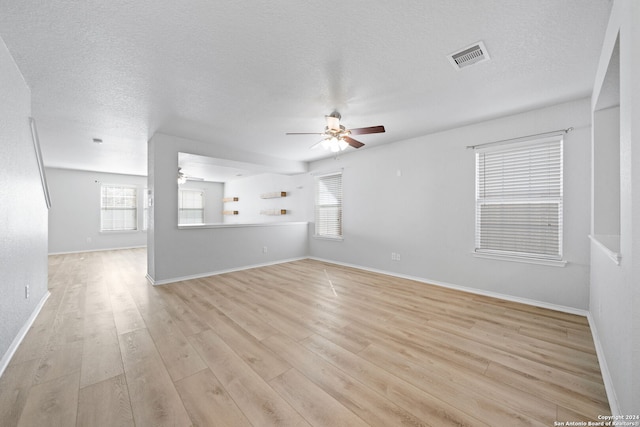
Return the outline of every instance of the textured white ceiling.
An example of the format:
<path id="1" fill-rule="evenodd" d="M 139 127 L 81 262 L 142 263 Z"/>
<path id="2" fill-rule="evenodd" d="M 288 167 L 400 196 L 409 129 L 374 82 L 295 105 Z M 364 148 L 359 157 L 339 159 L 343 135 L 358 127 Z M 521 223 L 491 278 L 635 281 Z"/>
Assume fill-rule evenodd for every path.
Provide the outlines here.
<path id="1" fill-rule="evenodd" d="M 278 0 L 214 2 L 207 0 L 180 2 L 173 0 L 0 0 L 0 33 L 33 91 L 33 114 L 37 121 L 46 165 L 139 174 L 146 174 L 146 141 L 157 131 L 294 160 L 311 160 L 328 154 L 307 148 L 318 140 L 318 136 L 284 136 L 285 132 L 321 132 L 325 124 L 323 116 L 338 108 L 347 127 L 385 125 L 387 133 L 358 137 L 369 147 L 425 134 L 431 132 L 590 95 L 611 4 L 609 0 L 400 0 L 376 1 L 354 0 L 294 1 Z M 482 39 L 493 59 L 456 72 L 445 56 Z M 92 144 L 92 137 L 103 138 L 103 145 Z"/>

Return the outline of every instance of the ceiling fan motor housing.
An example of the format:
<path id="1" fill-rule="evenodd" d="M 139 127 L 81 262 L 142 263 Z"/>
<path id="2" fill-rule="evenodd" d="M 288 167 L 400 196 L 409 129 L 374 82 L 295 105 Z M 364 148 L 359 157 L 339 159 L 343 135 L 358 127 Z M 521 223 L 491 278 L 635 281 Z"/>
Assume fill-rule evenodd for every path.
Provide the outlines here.
<path id="1" fill-rule="evenodd" d="M 346 129 L 343 125 L 338 125 L 338 127 L 333 128 L 330 126 L 326 126 L 325 129 L 324 134 L 328 137 L 334 137 L 338 138 L 346 136 L 350 134 L 350 131 Z"/>
<path id="2" fill-rule="evenodd" d="M 327 123 L 327 128 L 334 131 L 339 131 L 341 127 L 343 129 L 345 128 L 344 127 L 340 125 L 340 122 L 341 116 L 338 112 L 334 112 L 327 116 L 325 116 Z"/>

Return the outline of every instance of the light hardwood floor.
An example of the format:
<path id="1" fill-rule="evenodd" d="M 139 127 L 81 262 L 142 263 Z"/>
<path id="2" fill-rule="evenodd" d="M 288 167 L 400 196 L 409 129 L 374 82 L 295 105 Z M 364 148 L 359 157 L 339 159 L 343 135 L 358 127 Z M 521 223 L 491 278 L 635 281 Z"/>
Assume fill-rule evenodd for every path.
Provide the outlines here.
<path id="1" fill-rule="evenodd" d="M 5 426 L 272 426 L 460 425 L 471 426 L 553 426 L 555 421 L 593 420 L 610 412 L 587 320 L 582 317 L 480 296 L 311 260 L 305 260 L 154 287 L 145 282 L 146 254 L 142 249 L 50 256 L 50 297 L 0 380 L 0 425 Z"/>

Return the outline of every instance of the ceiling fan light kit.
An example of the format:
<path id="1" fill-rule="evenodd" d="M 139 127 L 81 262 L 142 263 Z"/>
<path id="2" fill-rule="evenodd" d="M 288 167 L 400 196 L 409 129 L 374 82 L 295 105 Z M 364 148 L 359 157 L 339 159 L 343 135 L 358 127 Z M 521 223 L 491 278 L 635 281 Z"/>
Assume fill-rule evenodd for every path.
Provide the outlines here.
<path id="1" fill-rule="evenodd" d="M 185 175 L 182 171 L 182 168 L 179 167 L 178 169 L 178 173 L 177 182 L 179 185 L 185 184 L 187 180 Z"/>
<path id="2" fill-rule="evenodd" d="M 323 148 L 332 152 L 337 152 L 345 150 L 349 145 L 345 140 L 341 138 L 331 137 L 320 142 Z"/>
<path id="3" fill-rule="evenodd" d="M 204 179 L 199 177 L 195 177 L 187 175 L 183 172 L 181 167 L 178 167 L 178 171 L 177 182 L 180 185 L 184 184 L 188 181 L 203 181 Z"/>
<path id="4" fill-rule="evenodd" d="M 286 133 L 286 135 L 302 135 L 306 134 L 313 135 L 323 135 L 324 139 L 309 147 L 312 149 L 321 146 L 326 150 L 336 153 L 344 150 L 348 147 L 359 148 L 365 145 L 361 142 L 350 137 L 351 134 L 360 134 L 381 133 L 385 132 L 384 126 L 375 126 L 364 128 L 345 129 L 347 128 L 340 124 L 341 116 L 339 112 L 335 111 L 325 117 L 327 123 L 323 133 Z"/>

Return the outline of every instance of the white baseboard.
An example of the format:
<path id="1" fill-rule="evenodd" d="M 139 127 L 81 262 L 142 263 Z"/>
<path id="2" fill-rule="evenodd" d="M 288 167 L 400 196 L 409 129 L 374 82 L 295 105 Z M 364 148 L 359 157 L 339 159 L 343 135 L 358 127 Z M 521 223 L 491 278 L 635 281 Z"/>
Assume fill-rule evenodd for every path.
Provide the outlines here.
<path id="1" fill-rule="evenodd" d="M 296 258 L 284 259 L 270 262 L 251 265 L 244 266 L 228 269 L 202 273 L 200 274 L 186 276 L 160 280 L 156 281 L 148 274 L 146 276 L 147 280 L 153 285 L 162 285 L 182 281 L 195 279 L 228 273 L 273 265 L 306 259 L 309 257 L 298 257 Z"/>
<path id="2" fill-rule="evenodd" d="M 520 303 L 528 305 L 587 317 L 589 311 L 581 309 L 530 299 L 489 291 L 473 288 L 447 283 L 429 279 L 376 269 L 332 260 L 313 257 L 308 257 L 310 259 L 363 270 L 386 275 L 415 281 L 474 294 L 491 297 L 508 301 Z"/>
<path id="3" fill-rule="evenodd" d="M 21 328 L 6 352 L 0 360 L 0 377 L 1 377 L 19 346 L 23 340 L 50 295 L 50 291 L 47 291 L 23 326 Z"/>
<path id="4" fill-rule="evenodd" d="M 92 249 L 88 249 L 76 251 L 51 252 L 47 255 L 57 255 L 74 254 L 92 252 L 110 251 L 119 250 L 133 249 L 146 248 L 148 245 L 138 245 L 140 246 L 120 247 L 108 248 Z"/>
<path id="5" fill-rule="evenodd" d="M 603 380 L 612 415 L 622 415 L 620 409 L 612 378 L 607 364 L 603 346 L 599 338 L 596 325 L 590 312 L 587 317 L 589 322 L 590 328 L 592 335 Z"/>

